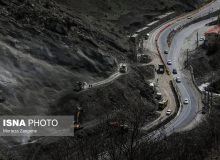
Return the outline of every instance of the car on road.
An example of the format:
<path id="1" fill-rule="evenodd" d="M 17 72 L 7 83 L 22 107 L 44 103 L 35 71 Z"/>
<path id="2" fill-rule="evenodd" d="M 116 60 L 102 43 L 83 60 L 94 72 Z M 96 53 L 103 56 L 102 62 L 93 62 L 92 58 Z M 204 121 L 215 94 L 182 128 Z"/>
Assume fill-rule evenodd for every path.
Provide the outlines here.
<path id="1" fill-rule="evenodd" d="M 168 50 L 164 50 L 164 54 L 168 54 Z"/>
<path id="2" fill-rule="evenodd" d="M 173 74 L 177 74 L 177 70 L 175 69 L 173 69 Z"/>
<path id="3" fill-rule="evenodd" d="M 204 41 L 206 39 L 204 37 L 200 37 L 199 41 Z"/>
<path id="4" fill-rule="evenodd" d="M 148 39 L 150 35 L 148 32 L 144 37 L 145 40 L 149 40 Z"/>
<path id="5" fill-rule="evenodd" d="M 189 102 L 190 101 L 186 98 L 185 100 L 184 98 L 184 104 L 188 104 Z"/>
<path id="6" fill-rule="evenodd" d="M 160 74 L 164 74 L 165 70 L 165 66 L 163 64 L 159 64 L 158 67 L 157 73 Z"/>
<path id="7" fill-rule="evenodd" d="M 188 16 L 187 19 L 192 19 L 192 17 L 190 16 Z"/>
<path id="8" fill-rule="evenodd" d="M 172 61 L 170 60 L 168 60 L 167 63 L 168 65 L 172 65 Z"/>
<path id="9" fill-rule="evenodd" d="M 181 81 L 180 77 L 176 77 L 176 81 L 177 83 L 181 83 Z"/>
<path id="10" fill-rule="evenodd" d="M 169 109 L 166 111 L 166 115 L 170 115 L 172 111 Z"/>
<path id="11" fill-rule="evenodd" d="M 127 68 L 126 64 L 121 64 L 119 69 L 120 73 L 126 73 L 127 72 Z"/>
<path id="12" fill-rule="evenodd" d="M 162 98 L 162 94 L 159 92 L 158 93 L 157 91 L 156 96 L 155 98 L 158 100 L 161 100 Z"/>
<path id="13" fill-rule="evenodd" d="M 77 81 L 74 85 L 74 86 L 73 90 L 79 92 L 87 88 L 86 87 L 88 84 L 85 82 Z"/>

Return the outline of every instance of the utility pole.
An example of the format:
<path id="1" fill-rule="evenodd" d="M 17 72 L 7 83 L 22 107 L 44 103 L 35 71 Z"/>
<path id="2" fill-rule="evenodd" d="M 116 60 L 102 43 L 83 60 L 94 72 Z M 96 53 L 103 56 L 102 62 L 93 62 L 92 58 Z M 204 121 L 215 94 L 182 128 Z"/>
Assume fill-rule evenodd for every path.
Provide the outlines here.
<path id="1" fill-rule="evenodd" d="M 206 110 L 207 108 L 207 90 L 205 86 L 204 91 L 204 103 Z"/>
<path id="2" fill-rule="evenodd" d="M 207 92 L 208 92 L 208 100 L 207 103 L 209 109 L 210 107 L 210 93 L 209 88 Z"/>
<path id="3" fill-rule="evenodd" d="M 213 106 L 213 87 L 211 87 L 210 90 L 211 91 L 210 98 L 210 102 L 209 115 L 211 112 L 211 110 Z M 213 84 L 214 80 L 214 72 L 212 72 L 211 82 L 211 86 Z"/>
<path id="4" fill-rule="evenodd" d="M 211 95 L 210 100 L 211 98 L 210 102 L 211 100 L 210 107 L 210 114 L 213 106 L 213 91 L 211 89 Z"/>
<path id="5" fill-rule="evenodd" d="M 211 110 L 211 96 L 210 87 L 208 90 L 208 104 L 209 114 L 210 116 Z"/>
<path id="6" fill-rule="evenodd" d="M 138 55 L 138 47 L 139 43 L 138 45 L 139 41 L 137 38 L 138 37 L 135 37 L 134 46 L 134 51 L 135 57 L 134 58 L 136 59 L 134 59 L 137 63 Z"/>
<path id="7" fill-rule="evenodd" d="M 141 54 L 144 54 L 144 41 L 142 36 L 141 41 Z"/>
<path id="8" fill-rule="evenodd" d="M 190 67 L 189 66 L 189 49 L 187 49 L 187 55 L 186 68 Z"/>

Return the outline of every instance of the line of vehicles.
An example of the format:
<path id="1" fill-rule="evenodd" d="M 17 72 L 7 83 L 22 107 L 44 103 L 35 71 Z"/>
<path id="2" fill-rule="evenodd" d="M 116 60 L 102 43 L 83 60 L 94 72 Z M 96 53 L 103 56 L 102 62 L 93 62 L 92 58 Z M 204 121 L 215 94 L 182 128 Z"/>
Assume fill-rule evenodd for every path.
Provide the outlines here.
<path id="1" fill-rule="evenodd" d="M 84 111 L 82 107 L 77 107 L 77 108 L 74 112 L 74 126 L 73 124 L 74 130 L 75 132 L 79 130 L 83 129 L 83 128 L 80 123 L 80 116 Z M 118 131 L 123 132 L 128 132 L 129 127 L 128 126 L 128 125 L 122 122 L 116 121 L 111 121 L 107 123 L 109 127 L 110 126 L 113 129 L 118 129 Z"/>
<path id="2" fill-rule="evenodd" d="M 88 84 L 85 82 L 77 81 L 74 86 L 73 89 L 73 90 L 78 92 L 84 90 Z"/>
<path id="3" fill-rule="evenodd" d="M 165 65 L 161 64 L 158 65 L 157 73 L 160 74 L 164 74 L 166 70 L 166 69 Z M 159 103 L 159 107 L 160 109 L 164 109 L 166 106 L 168 101 L 164 100 L 160 102 Z M 178 76 L 176 76 L 174 79 L 176 83 L 181 83 L 181 78 Z M 185 105 L 188 105 L 189 103 L 189 99 L 187 98 L 186 97 L 183 101 L 184 106 Z M 174 68 L 172 71 L 172 74 L 175 75 L 176 75 L 178 74 L 177 69 Z M 171 108 L 170 110 L 169 108 L 166 112 L 166 115 L 170 115 L 172 112 Z M 167 63 L 167 65 L 172 65 L 172 61 L 170 60 L 168 60 Z M 168 50 L 164 50 L 164 54 L 167 55 L 169 54 L 169 51 Z M 168 72 L 169 74 L 171 73 L 169 72 Z"/>
<path id="4" fill-rule="evenodd" d="M 150 83 L 150 88 L 151 86 L 154 90 L 155 95 L 155 99 L 157 102 L 158 106 L 158 110 L 162 111 L 163 110 L 167 107 L 168 103 L 168 100 L 163 98 L 162 93 L 160 91 L 159 87 L 153 83 Z M 171 113 L 171 109 L 169 113 L 168 112 L 165 114 L 170 115 Z"/>
<path id="5" fill-rule="evenodd" d="M 165 66 L 163 65 L 159 65 L 158 69 L 158 73 L 163 74 L 165 71 Z M 177 76 L 175 79 L 175 80 L 177 83 L 181 83 L 181 81 L 180 77 Z M 178 74 L 177 69 L 174 68 L 172 71 L 173 74 L 176 75 Z M 172 61 L 170 60 L 168 60 L 167 63 L 167 65 L 172 65 Z M 164 50 L 164 54 L 169 54 L 169 51 L 168 50 Z"/>
<path id="6" fill-rule="evenodd" d="M 74 124 L 73 126 L 75 131 L 79 130 L 83 128 L 80 123 L 80 115 L 81 115 L 83 111 L 82 107 L 77 107 L 76 111 L 74 111 L 74 115 L 75 121 L 74 119 Z M 90 84 L 88 84 L 85 82 L 78 81 L 74 84 L 73 89 L 74 91 L 79 92 L 86 89 L 87 87 L 91 88 L 93 86 Z M 119 128 L 123 130 L 127 130 L 128 128 L 128 126 L 124 124 L 122 124 L 118 122 L 110 122 L 109 125 L 114 128 Z M 126 64 L 120 64 L 119 67 L 119 72 L 122 73 L 126 73 L 128 70 L 128 68 Z"/>
<path id="7" fill-rule="evenodd" d="M 79 92 L 87 88 L 91 88 L 94 86 L 91 84 L 87 84 L 86 82 L 78 81 L 74 84 L 73 89 L 74 91 Z M 123 63 L 119 65 L 119 72 L 122 73 L 126 73 L 128 70 L 128 68 L 126 64 Z"/>

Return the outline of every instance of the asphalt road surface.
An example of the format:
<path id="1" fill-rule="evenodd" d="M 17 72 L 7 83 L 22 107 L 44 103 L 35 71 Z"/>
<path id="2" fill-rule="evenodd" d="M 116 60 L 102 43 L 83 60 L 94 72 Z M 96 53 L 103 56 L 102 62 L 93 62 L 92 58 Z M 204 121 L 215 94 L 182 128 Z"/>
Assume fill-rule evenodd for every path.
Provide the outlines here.
<path id="1" fill-rule="evenodd" d="M 175 77 L 180 77 L 182 83 L 177 83 L 177 87 L 179 92 L 181 96 L 182 103 L 186 97 L 189 101 L 189 104 L 185 105 L 183 103 L 176 117 L 167 124 L 166 125 L 149 134 L 154 138 L 162 137 L 164 136 L 168 136 L 175 132 L 181 131 L 187 126 L 191 124 L 198 114 L 200 114 L 199 99 L 196 93 L 197 91 L 191 87 L 190 82 L 187 78 L 182 71 L 183 67 L 180 62 L 182 57 L 181 52 L 181 48 L 184 44 L 184 40 L 189 36 L 196 30 L 202 27 L 213 20 L 212 18 L 190 25 L 183 29 L 174 36 L 170 48 L 167 43 L 167 39 L 170 32 L 174 29 L 178 27 L 188 23 L 198 18 L 205 16 L 210 13 L 220 9 L 220 0 L 217 0 L 211 4 L 204 7 L 196 12 L 194 12 L 183 17 L 164 24 L 152 33 L 152 38 L 156 38 L 156 35 L 162 30 L 160 29 L 166 28 L 161 32 L 157 42 L 164 62 L 167 63 L 168 60 L 171 60 L 172 65 L 166 65 L 172 73 L 172 69 L 176 69 L 178 73 L 177 75 L 171 75 L 175 80 Z M 164 50 L 169 50 L 169 55 L 164 54 Z M 148 136 L 142 138 L 144 139 L 150 137 Z M 187 18 L 189 15 L 191 18 Z M 152 39 L 148 41 L 152 42 Z M 167 27 L 170 23 L 171 25 Z"/>

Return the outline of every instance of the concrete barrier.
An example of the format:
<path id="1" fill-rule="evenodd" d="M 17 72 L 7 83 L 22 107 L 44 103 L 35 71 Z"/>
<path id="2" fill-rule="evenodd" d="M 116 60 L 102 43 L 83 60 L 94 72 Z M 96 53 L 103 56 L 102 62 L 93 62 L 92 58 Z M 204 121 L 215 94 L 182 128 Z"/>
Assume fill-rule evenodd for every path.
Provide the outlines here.
<path id="1" fill-rule="evenodd" d="M 161 30 L 160 31 L 156 36 L 155 42 L 156 44 L 157 51 L 162 62 L 165 67 L 166 72 L 169 76 L 170 74 L 170 72 L 167 66 L 167 65 L 166 61 L 165 63 L 161 55 L 160 49 L 158 44 L 158 40 L 161 33 L 166 29 L 173 24 L 175 23 L 173 22 L 171 22 L 171 23 L 167 25 Z"/>
<path id="2" fill-rule="evenodd" d="M 205 5 L 199 9 L 190 13 L 191 14 L 188 14 L 177 17 L 170 23 L 161 30 L 160 31 L 156 36 L 155 43 L 156 41 L 156 47 L 158 52 L 161 59 L 161 60 L 165 66 L 166 68 L 167 74 L 170 75 L 170 72 L 167 66 L 166 62 L 164 62 L 163 58 L 162 58 L 160 50 L 158 44 L 158 40 L 161 33 L 170 26 L 174 24 L 177 20 L 181 20 L 181 19 L 186 17 L 184 16 L 193 15 L 197 13 L 202 9 L 205 7 L 209 6 L 210 5 L 214 2 L 217 0 L 215 0 Z M 196 19 L 195 21 L 190 22 L 182 26 L 175 31 L 173 32 L 175 32 L 174 35 L 179 31 L 184 28 L 191 24 L 192 23 L 196 23 L 196 21 L 197 20 L 197 21 L 202 21 L 198 19 L 198 20 Z M 220 13 L 220 11 L 215 11 L 217 12 L 213 12 L 213 14 L 217 14 Z M 172 42 L 172 38 L 171 36 L 171 40 Z M 207 16 L 209 16 L 208 14 Z M 201 18 L 203 18 L 202 16 Z"/>
<path id="3" fill-rule="evenodd" d="M 175 36 L 175 34 L 179 32 L 184 28 L 188 27 L 188 26 L 201 21 L 208 19 L 212 17 L 219 16 L 220 14 L 220 10 L 218 10 L 214 12 L 202 17 L 196 19 L 188 23 L 187 23 L 176 30 L 171 31 L 169 34 L 167 42 L 169 47 L 170 47 L 171 44 L 174 36 Z"/>
<path id="4" fill-rule="evenodd" d="M 192 22 L 186 24 L 184 27 L 186 27 L 190 25 L 204 20 L 208 19 L 212 17 L 219 16 L 220 14 L 220 10 L 218 10 L 216 11 L 205 16 L 204 16 L 192 21 Z"/>
<path id="5" fill-rule="evenodd" d="M 170 19 L 174 18 L 177 14 L 174 12 L 168 12 L 170 13 L 166 13 L 166 14 L 162 16 L 164 17 L 160 19 L 152 22 L 148 24 L 147 23 L 147 27 L 146 29 L 141 31 L 142 32 L 138 33 L 139 37 L 138 37 L 139 39 L 143 37 L 142 36 L 150 32 L 157 27 L 163 23 L 170 20 Z"/>
<path id="6" fill-rule="evenodd" d="M 133 35 L 131 35 L 129 39 L 130 51 L 133 52 L 134 56 L 137 54 L 137 49 L 140 39 L 142 39 L 144 35 L 145 35 L 153 30 L 157 27 L 164 23 L 164 22 L 168 21 L 172 19 L 176 16 L 177 16 L 177 13 L 173 12 L 168 12 L 170 13 L 167 13 L 158 17 L 158 20 L 156 20 L 148 24 L 144 27 L 135 32 Z M 136 56 L 135 59 L 136 61 Z"/>

